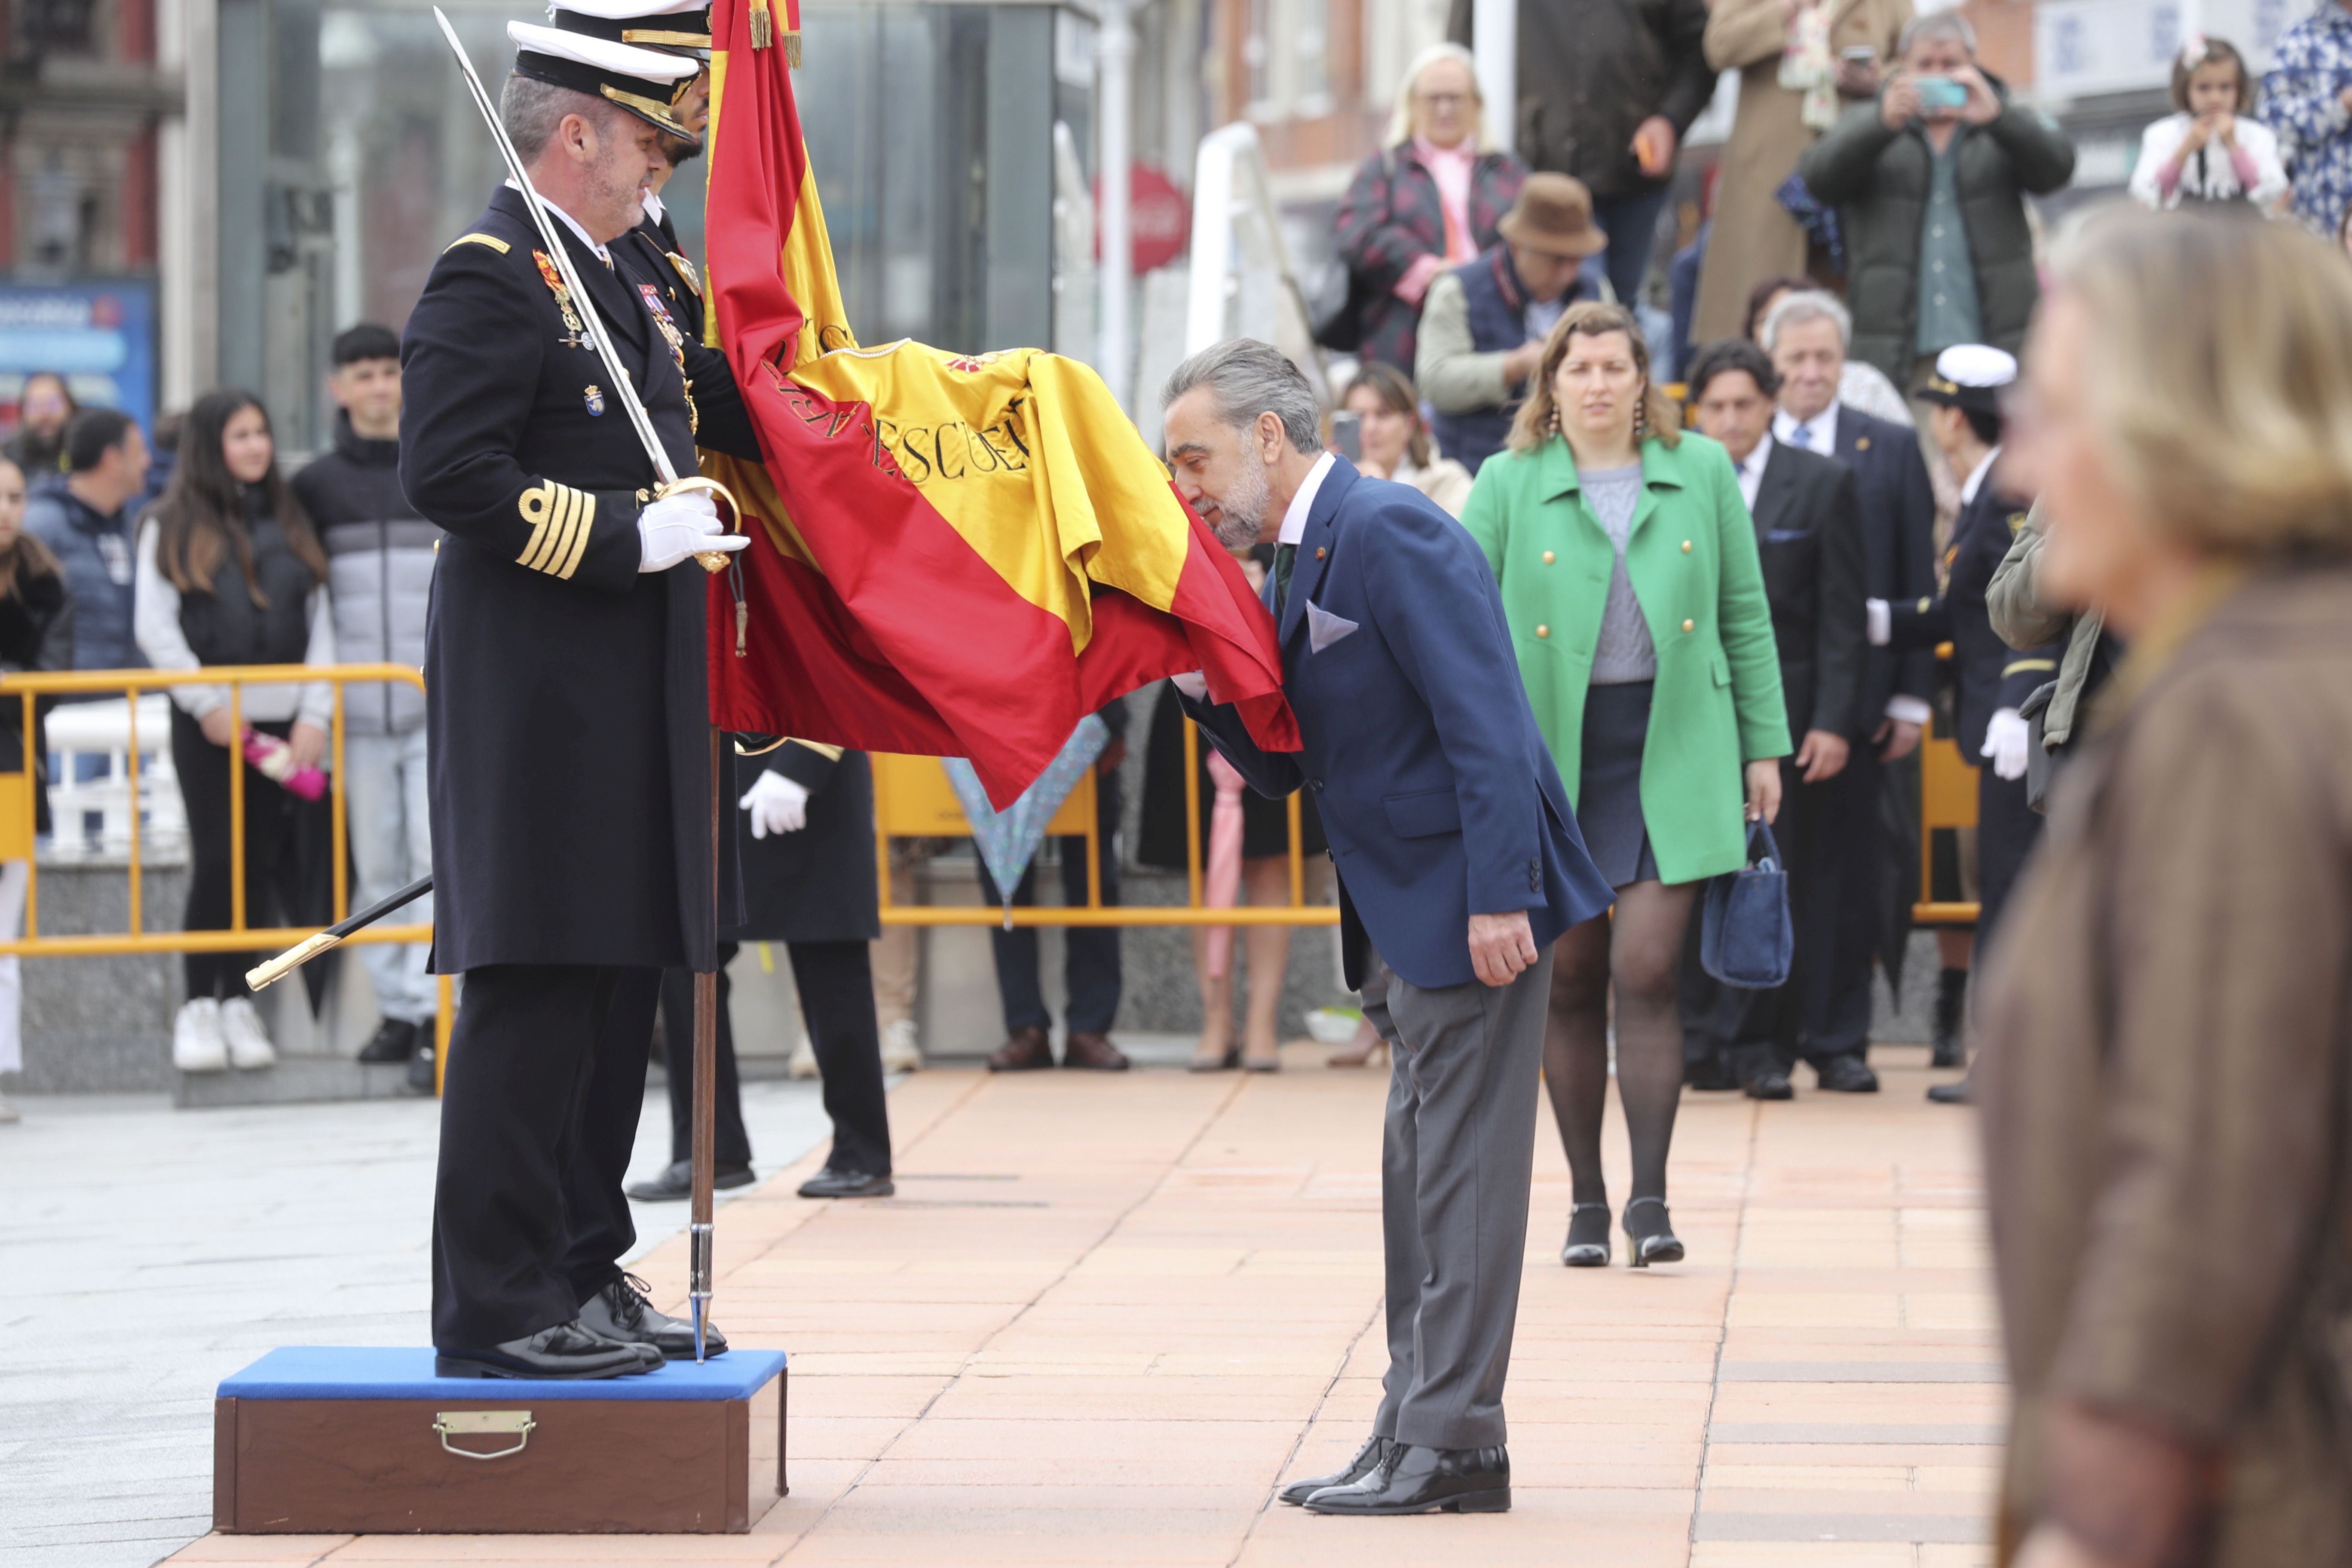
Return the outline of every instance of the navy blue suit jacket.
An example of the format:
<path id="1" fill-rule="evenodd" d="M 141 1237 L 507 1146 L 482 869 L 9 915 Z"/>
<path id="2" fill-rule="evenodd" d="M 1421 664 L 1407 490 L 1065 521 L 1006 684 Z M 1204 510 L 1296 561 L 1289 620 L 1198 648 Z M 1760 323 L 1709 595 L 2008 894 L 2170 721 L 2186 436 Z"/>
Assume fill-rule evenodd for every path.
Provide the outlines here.
<path id="1" fill-rule="evenodd" d="M 1419 988 L 1457 985 L 1475 979 L 1466 942 L 1469 915 L 1527 910 L 1538 946 L 1610 907 L 1613 893 L 1591 864 L 1525 693 L 1496 582 L 1477 544 L 1458 523 L 1412 487 L 1365 478 L 1341 457 L 1325 477 L 1307 518 L 1278 632 L 1288 696 L 1304 744 L 1299 753 L 1261 752 L 1232 707 L 1185 700 L 1186 709 L 1256 791 L 1278 799 L 1304 785 L 1315 793 L 1339 878 L 1349 984 L 1360 985 L 1365 937 L 1398 975 Z"/>
<path id="2" fill-rule="evenodd" d="M 1839 407 L 1835 457 L 1853 470 L 1859 498 L 1864 546 L 1865 596 L 1908 605 L 1937 594 L 1934 539 L 1936 498 L 1914 429 L 1874 417 L 1846 404 Z M 1861 684 L 1858 739 L 1867 739 L 1883 721 L 1889 698 L 1897 693 L 1928 700 L 1935 695 L 1936 671 L 1932 652 L 1890 648 L 1868 648 Z"/>

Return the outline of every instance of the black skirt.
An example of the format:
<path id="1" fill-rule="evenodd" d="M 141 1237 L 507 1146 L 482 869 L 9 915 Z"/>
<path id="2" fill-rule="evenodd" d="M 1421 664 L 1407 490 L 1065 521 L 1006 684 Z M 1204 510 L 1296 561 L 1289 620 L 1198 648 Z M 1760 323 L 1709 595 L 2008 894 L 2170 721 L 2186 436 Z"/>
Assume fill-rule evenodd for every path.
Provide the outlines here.
<path id="1" fill-rule="evenodd" d="M 1590 686 L 1582 717 L 1580 773 L 1577 809 L 1578 825 L 1593 864 L 1613 889 L 1661 878 L 1649 841 L 1640 797 L 1641 773 L 1654 690 L 1653 681 Z"/>
<path id="2" fill-rule="evenodd" d="M 1171 687 L 1163 684 L 1153 707 L 1145 761 L 1144 797 L 1135 859 L 1141 865 L 1172 870 L 1183 870 L 1187 863 L 1183 755 L 1184 716 Z M 1243 791 L 1244 858 L 1287 855 L 1289 843 L 1287 804 L 1268 798 L 1247 787 Z M 1204 734 L 1198 741 L 1200 852 L 1204 864 L 1216 792 L 1207 764 L 1213 747 Z M 1328 846 L 1311 794 L 1301 793 L 1301 850 L 1304 855 L 1322 855 Z"/>

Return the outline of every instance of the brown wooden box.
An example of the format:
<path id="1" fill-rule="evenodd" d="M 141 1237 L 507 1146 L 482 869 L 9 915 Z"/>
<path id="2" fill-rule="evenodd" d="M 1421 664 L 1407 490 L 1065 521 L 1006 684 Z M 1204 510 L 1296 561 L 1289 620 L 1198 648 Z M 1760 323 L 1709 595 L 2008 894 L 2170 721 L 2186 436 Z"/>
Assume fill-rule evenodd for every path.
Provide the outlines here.
<path id="1" fill-rule="evenodd" d="M 416 1378 L 430 1351 L 286 1350 L 224 1383 L 215 1405 L 215 1528 L 228 1533 L 357 1533 L 743 1532 L 786 1490 L 784 1458 L 785 1375 L 781 1353 L 737 1350 L 701 1367 L 677 1363 L 642 1377 L 586 1383 Z M 498 1413 L 474 1424 L 446 1417 L 479 1412 Z"/>

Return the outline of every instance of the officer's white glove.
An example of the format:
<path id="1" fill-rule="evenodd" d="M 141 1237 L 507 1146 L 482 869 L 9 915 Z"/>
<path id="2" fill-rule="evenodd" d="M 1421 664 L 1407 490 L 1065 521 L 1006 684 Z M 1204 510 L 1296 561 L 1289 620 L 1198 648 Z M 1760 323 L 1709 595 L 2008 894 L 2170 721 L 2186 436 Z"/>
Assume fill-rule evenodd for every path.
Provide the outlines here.
<path id="1" fill-rule="evenodd" d="M 724 534 L 719 526 L 715 507 L 708 496 L 698 492 L 687 492 L 655 500 L 641 511 L 638 521 L 641 542 L 640 574 L 665 571 L 700 551 L 738 551 L 749 542 L 747 536 Z"/>
<path id="2" fill-rule="evenodd" d="M 1865 600 L 1866 618 L 1866 642 L 1873 647 L 1886 647 L 1891 641 L 1891 613 L 1888 600 L 1869 597 Z"/>
<path id="3" fill-rule="evenodd" d="M 805 826 L 808 788 L 774 772 L 765 770 L 739 801 L 739 806 L 749 815 L 753 839 L 758 840 L 766 837 L 799 831 Z"/>
<path id="4" fill-rule="evenodd" d="M 1183 695 L 1197 701 L 1206 700 L 1207 689 L 1205 675 L 1202 670 L 1174 675 L 1171 678 L 1173 683 Z"/>
<path id="5" fill-rule="evenodd" d="M 2000 709 L 1990 718 L 1981 755 L 1990 760 L 1997 777 L 2012 782 L 2023 777 L 2027 772 L 2030 740 L 2030 724 L 2015 709 Z"/>

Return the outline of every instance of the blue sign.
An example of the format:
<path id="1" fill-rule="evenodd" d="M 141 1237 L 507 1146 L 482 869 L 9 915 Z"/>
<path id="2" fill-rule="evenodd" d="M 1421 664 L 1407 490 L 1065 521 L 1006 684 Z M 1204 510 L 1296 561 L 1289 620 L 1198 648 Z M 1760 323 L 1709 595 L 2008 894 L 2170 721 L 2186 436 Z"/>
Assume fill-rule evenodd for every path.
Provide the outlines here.
<path id="1" fill-rule="evenodd" d="M 155 414 L 156 315 L 153 282 L 125 279 L 45 285 L 0 282 L 0 418 L 11 427 L 25 377 L 45 370 L 62 374 L 79 405 L 116 408 L 132 416 L 152 435 Z"/>

